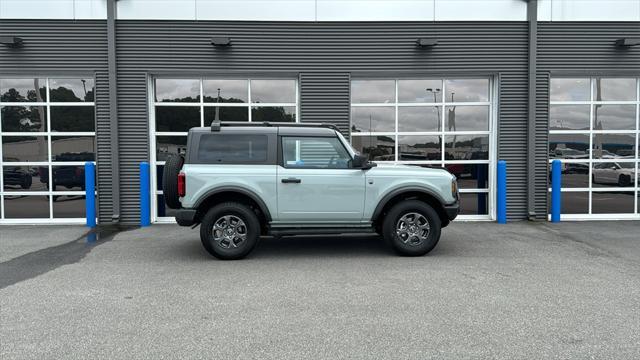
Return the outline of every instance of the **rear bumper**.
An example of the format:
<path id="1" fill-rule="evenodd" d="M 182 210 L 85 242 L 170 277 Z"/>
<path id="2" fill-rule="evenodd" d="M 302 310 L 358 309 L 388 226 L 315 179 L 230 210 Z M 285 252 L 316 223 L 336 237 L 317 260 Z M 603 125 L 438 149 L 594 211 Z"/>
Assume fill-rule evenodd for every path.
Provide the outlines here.
<path id="1" fill-rule="evenodd" d="M 460 209 L 459 201 L 456 201 L 455 203 L 447 205 L 444 206 L 445 211 L 447 216 L 450 221 L 455 219 L 459 213 Z"/>
<path id="2" fill-rule="evenodd" d="M 178 225 L 183 226 L 190 226 L 196 223 L 196 214 L 197 210 L 191 209 L 180 209 L 176 211 L 175 219 Z"/>

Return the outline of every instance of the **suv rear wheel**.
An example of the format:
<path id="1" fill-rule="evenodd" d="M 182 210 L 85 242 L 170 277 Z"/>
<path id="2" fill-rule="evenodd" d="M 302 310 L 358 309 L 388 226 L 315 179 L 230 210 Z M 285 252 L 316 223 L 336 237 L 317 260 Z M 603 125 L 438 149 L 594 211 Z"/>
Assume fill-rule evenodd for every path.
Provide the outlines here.
<path id="1" fill-rule="evenodd" d="M 407 200 L 394 205 L 387 214 L 383 222 L 382 233 L 385 239 L 398 254 L 406 256 L 420 256 L 425 254 L 432 250 L 437 244 L 440 237 L 441 221 L 435 210 L 430 206 L 422 201 L 414 200 Z"/>
<path id="2" fill-rule="evenodd" d="M 243 204 L 232 202 L 228 202 L 214 206 L 207 212 L 202 221 L 200 234 L 202 243 L 204 247 L 210 254 L 219 259 L 226 260 L 233 260 L 243 258 L 251 252 L 257 243 L 260 232 L 260 223 L 256 214 L 247 206 Z"/>

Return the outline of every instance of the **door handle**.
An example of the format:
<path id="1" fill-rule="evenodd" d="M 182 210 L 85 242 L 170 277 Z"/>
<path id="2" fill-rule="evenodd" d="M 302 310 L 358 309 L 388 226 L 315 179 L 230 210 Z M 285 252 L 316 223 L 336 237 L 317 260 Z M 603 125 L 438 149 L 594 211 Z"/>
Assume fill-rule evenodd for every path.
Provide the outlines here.
<path id="1" fill-rule="evenodd" d="M 295 178 L 285 178 L 280 181 L 283 183 L 301 183 L 301 179 Z"/>

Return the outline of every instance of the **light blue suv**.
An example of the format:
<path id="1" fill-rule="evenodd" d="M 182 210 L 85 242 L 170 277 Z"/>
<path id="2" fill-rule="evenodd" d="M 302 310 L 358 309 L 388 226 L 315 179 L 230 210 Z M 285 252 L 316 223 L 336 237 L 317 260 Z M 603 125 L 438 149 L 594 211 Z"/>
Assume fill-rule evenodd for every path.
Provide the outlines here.
<path id="1" fill-rule="evenodd" d="M 439 240 L 441 229 L 457 216 L 459 209 L 459 195 L 455 177 L 444 169 L 402 165 L 376 164 L 354 151 L 335 126 L 322 124 L 260 123 L 240 123 L 214 122 L 210 128 L 194 128 L 189 131 L 186 155 L 170 155 L 165 165 L 163 176 L 163 190 L 167 206 L 177 209 L 176 222 L 183 226 L 195 226 L 201 223 L 200 236 L 205 249 L 219 259 L 240 259 L 253 249 L 261 235 L 341 234 L 375 232 L 382 235 L 399 254 L 411 256 L 423 255 L 433 249 Z"/>

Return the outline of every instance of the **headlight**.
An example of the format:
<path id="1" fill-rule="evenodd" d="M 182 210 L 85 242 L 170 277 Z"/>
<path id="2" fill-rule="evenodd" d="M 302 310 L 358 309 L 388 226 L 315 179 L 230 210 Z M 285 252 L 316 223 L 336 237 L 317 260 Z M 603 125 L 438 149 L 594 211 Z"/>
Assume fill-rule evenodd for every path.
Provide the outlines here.
<path id="1" fill-rule="evenodd" d="M 457 182 L 454 178 L 451 183 L 451 190 L 452 196 L 456 199 L 458 199 L 458 189 Z"/>

